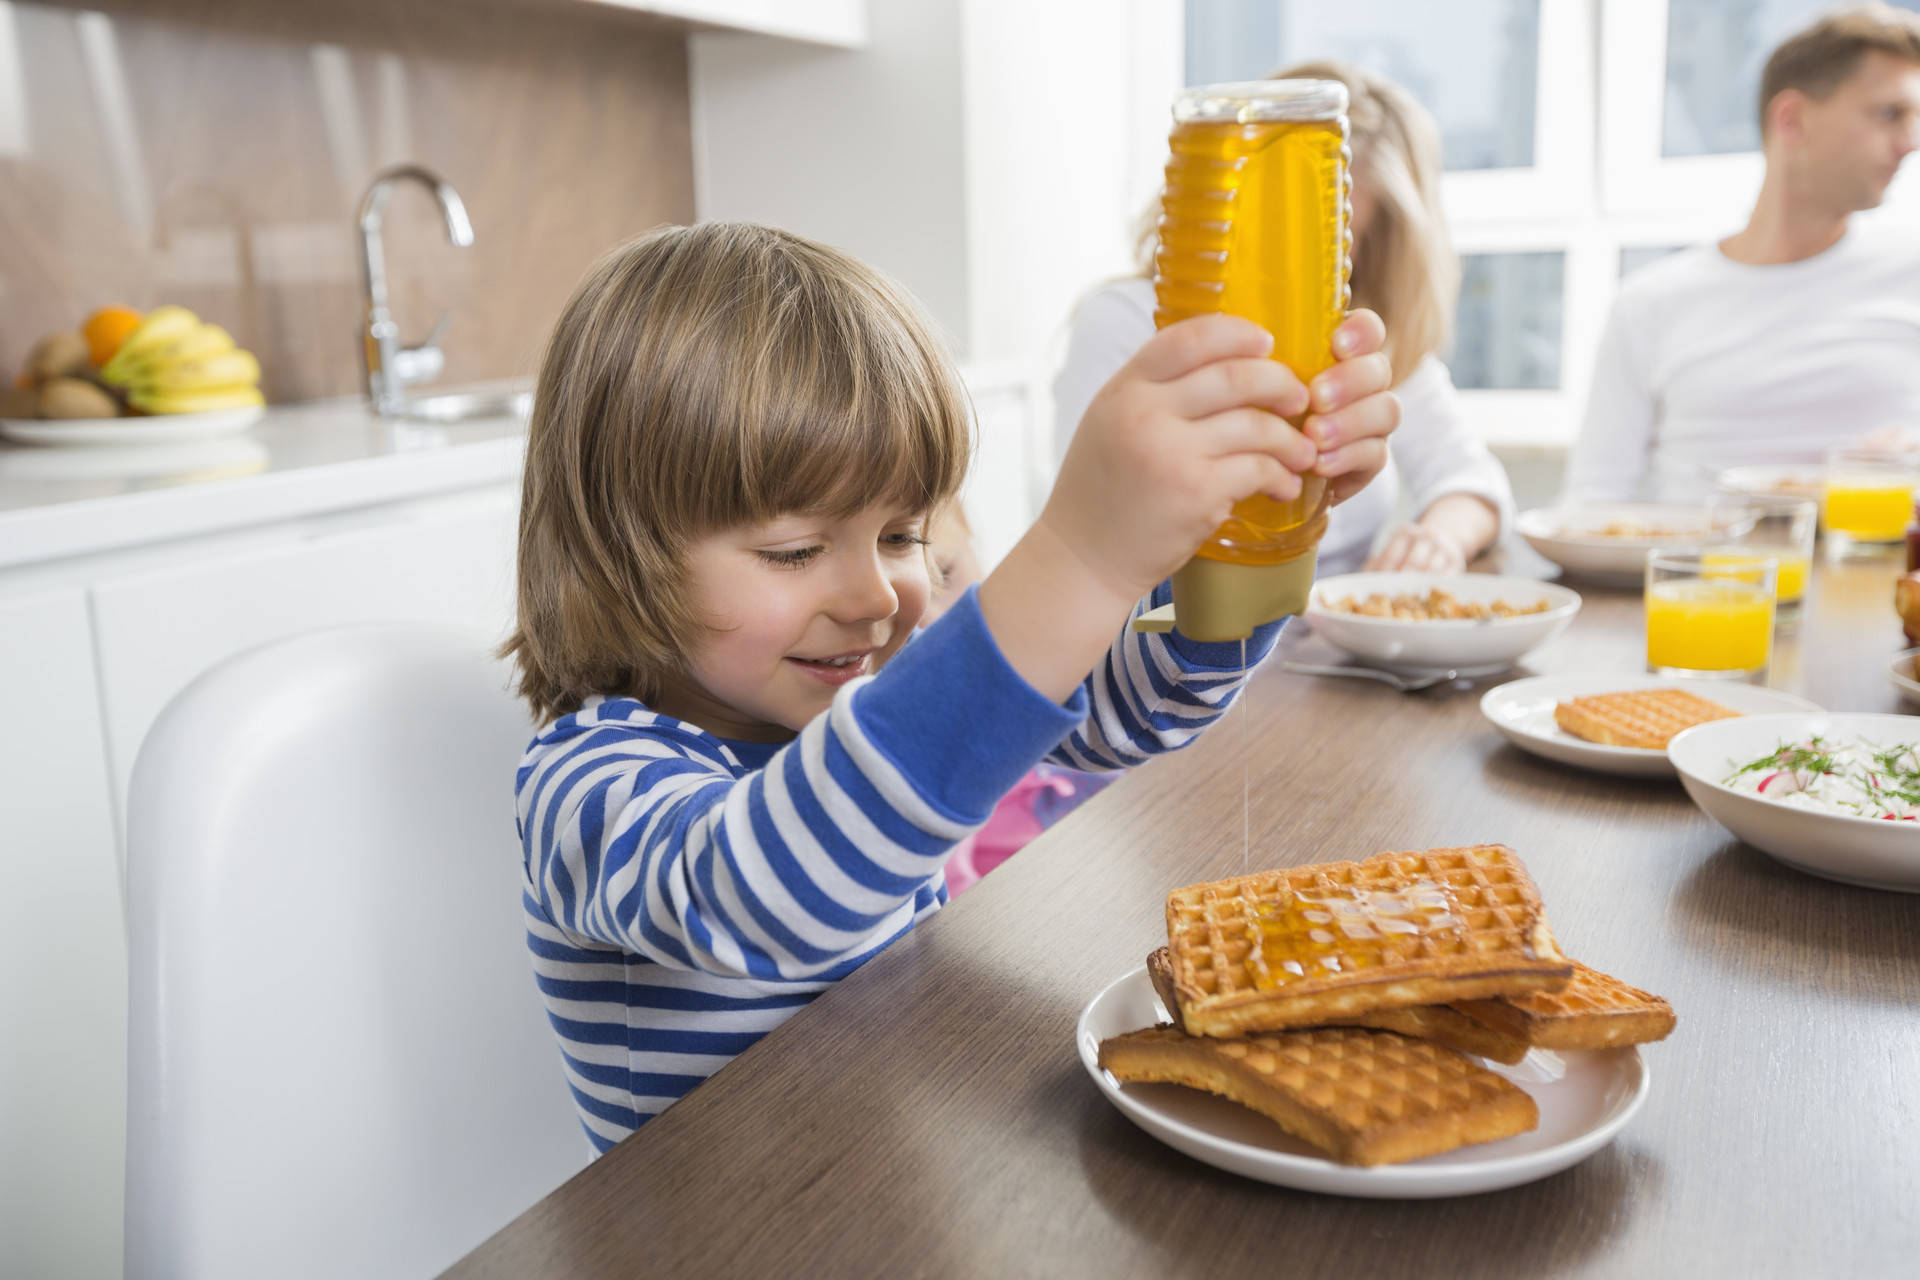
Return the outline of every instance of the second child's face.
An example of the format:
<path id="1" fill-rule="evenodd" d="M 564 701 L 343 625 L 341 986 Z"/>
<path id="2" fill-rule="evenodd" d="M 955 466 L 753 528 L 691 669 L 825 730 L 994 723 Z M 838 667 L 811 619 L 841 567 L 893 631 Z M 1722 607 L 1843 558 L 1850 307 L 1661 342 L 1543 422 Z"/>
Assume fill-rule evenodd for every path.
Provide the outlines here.
<path id="1" fill-rule="evenodd" d="M 711 628 L 690 647 L 689 678 L 664 689 L 655 709 L 723 737 L 749 741 L 784 741 L 827 708 L 838 690 L 856 677 L 876 672 L 908 638 L 927 608 L 931 590 L 926 551 L 926 514 L 880 503 L 847 518 L 794 513 L 762 525 L 724 530 L 698 539 L 689 551 L 690 587 L 694 608 Z"/>

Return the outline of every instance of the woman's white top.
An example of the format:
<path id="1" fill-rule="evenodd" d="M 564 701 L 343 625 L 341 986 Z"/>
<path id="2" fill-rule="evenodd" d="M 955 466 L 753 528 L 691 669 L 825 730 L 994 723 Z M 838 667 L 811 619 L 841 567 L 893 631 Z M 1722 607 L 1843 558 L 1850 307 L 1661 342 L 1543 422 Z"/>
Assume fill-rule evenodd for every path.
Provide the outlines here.
<path id="1" fill-rule="evenodd" d="M 1402 406 L 1401 426 L 1390 438 L 1389 464 L 1366 488 L 1332 510 L 1319 555 L 1319 570 L 1323 575 L 1354 570 L 1361 564 L 1393 517 L 1403 483 L 1417 514 L 1442 495 L 1462 493 L 1480 497 L 1496 509 L 1502 534 L 1512 524 L 1513 496 L 1505 470 L 1467 423 L 1445 364 L 1429 356 L 1394 391 Z M 1072 435 L 1094 394 L 1154 335 L 1154 292 L 1149 279 L 1132 277 L 1104 284 L 1084 299 L 1075 311 L 1066 356 L 1053 384 L 1056 458 L 1063 458 Z"/>
<path id="2" fill-rule="evenodd" d="M 1825 449 L 1884 427 L 1920 428 L 1920 231 L 1884 216 L 1870 221 L 1855 217 L 1839 242 L 1815 256 L 1785 265 L 1749 265 L 1732 261 L 1715 244 L 1688 249 L 1646 267 L 1623 282 L 1602 338 L 1582 427 L 1568 460 L 1567 498 L 1695 500 L 1710 496 L 1718 470 L 1748 464 L 1819 462 Z"/>

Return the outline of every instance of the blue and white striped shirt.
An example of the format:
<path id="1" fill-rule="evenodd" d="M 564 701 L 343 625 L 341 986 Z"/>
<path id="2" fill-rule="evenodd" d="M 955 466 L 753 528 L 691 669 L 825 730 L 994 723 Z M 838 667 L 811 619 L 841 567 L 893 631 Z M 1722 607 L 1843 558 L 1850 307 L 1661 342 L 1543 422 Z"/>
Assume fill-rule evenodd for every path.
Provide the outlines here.
<path id="1" fill-rule="evenodd" d="M 1271 649 L 1279 626 L 1264 627 L 1243 647 L 1123 631 L 1100 666 L 1063 706 L 1044 698 L 1004 661 L 970 592 L 875 675 L 842 688 L 831 708 L 784 745 L 727 741 L 626 698 L 595 697 L 536 736 L 516 776 L 518 823 L 525 857 L 524 904 L 538 986 L 561 1045 L 576 1106 L 596 1150 L 605 1151 L 946 902 L 942 866 L 955 843 L 989 816 L 998 800 L 1041 758 L 1089 771 L 1121 769 L 1185 745 L 1228 708 L 1251 666 Z"/>

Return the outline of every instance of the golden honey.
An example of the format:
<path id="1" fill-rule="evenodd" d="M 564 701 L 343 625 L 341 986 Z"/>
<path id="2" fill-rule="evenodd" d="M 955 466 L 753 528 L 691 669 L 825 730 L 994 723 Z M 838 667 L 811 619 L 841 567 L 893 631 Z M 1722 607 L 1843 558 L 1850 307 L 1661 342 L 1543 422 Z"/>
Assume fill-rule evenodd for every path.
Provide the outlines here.
<path id="1" fill-rule="evenodd" d="M 1176 102 L 1155 258 L 1156 324 L 1161 327 L 1201 314 L 1227 312 L 1258 322 L 1274 336 L 1273 356 L 1306 382 L 1333 363 L 1332 334 L 1348 307 L 1350 185 L 1343 85 L 1328 81 L 1266 81 L 1190 89 Z M 1229 563 L 1268 565 L 1292 560 L 1316 547 L 1325 528 L 1327 486 L 1323 477 L 1305 476 L 1301 496 L 1287 503 L 1256 494 L 1235 505 L 1233 515 L 1196 554 Z"/>
<path id="2" fill-rule="evenodd" d="M 1258 917 L 1259 945 L 1266 972 L 1254 978 L 1257 989 L 1270 990 L 1296 982 L 1380 966 L 1387 950 L 1417 937 L 1461 927 L 1452 891 L 1437 881 L 1421 880 L 1401 888 L 1386 890 L 1356 889 L 1322 895 L 1294 894 L 1281 903 L 1263 907 Z"/>

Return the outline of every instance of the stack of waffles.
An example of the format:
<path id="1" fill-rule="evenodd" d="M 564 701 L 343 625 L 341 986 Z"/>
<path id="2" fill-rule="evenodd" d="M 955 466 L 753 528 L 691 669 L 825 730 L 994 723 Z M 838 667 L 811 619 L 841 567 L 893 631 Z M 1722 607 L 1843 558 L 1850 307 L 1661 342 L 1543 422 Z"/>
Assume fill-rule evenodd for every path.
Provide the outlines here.
<path id="1" fill-rule="evenodd" d="M 1532 1049 L 1600 1049 L 1661 1039 L 1673 1029 L 1675 1016 L 1668 1002 L 1572 961 L 1559 951 L 1533 881 L 1512 849 L 1493 845 L 1381 854 L 1359 862 L 1319 864 L 1188 886 L 1167 898 L 1168 945 L 1149 956 L 1148 972 L 1172 1023 L 1111 1038 L 1100 1047 L 1100 1065 L 1122 1081 L 1180 1084 L 1213 1092 L 1260 1112 L 1334 1159 L 1359 1166 L 1398 1162 L 1529 1131 L 1539 1122 L 1534 1098 L 1475 1059 L 1517 1064 Z"/>

